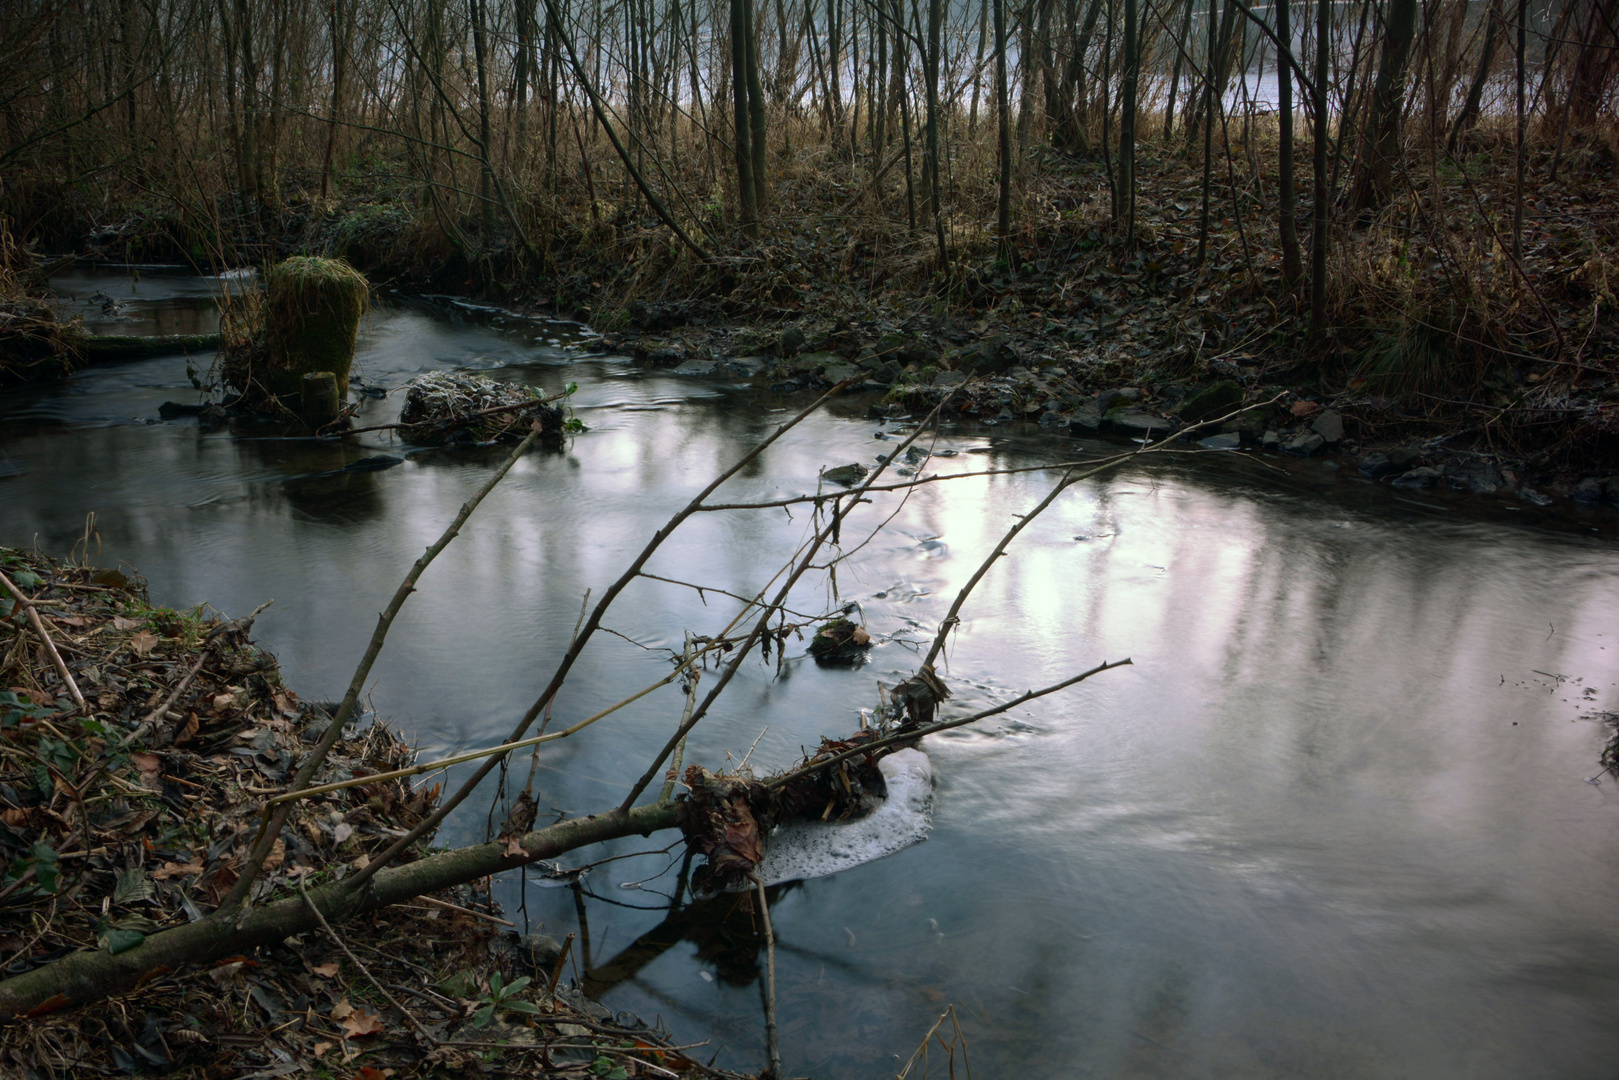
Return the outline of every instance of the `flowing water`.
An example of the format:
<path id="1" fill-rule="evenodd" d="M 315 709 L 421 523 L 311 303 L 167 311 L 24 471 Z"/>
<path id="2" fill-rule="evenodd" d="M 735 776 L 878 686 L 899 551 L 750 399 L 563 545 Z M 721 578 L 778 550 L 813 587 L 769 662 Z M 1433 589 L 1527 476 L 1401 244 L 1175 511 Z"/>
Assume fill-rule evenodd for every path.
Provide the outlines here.
<path id="1" fill-rule="evenodd" d="M 792 1075 L 892 1077 L 945 1007 L 954 1004 L 975 1076 L 1215 1077 L 1612 1077 L 1619 1059 L 1619 783 L 1597 774 L 1605 710 L 1619 711 L 1619 563 L 1609 519 L 1530 528 L 1519 509 L 1440 497 L 1399 500 L 1319 463 L 1281 470 L 1218 454 L 1139 465 L 1075 487 L 1029 529 L 975 593 L 942 672 L 966 711 L 1125 656 L 1134 664 L 927 745 L 938 783 L 932 838 L 885 859 L 773 892 L 783 1053 Z M 154 421 L 163 400 L 192 400 L 183 356 L 94 369 L 61 386 L 0 393 L 0 541 L 66 555 L 95 512 L 93 556 L 139 567 L 158 603 L 242 613 L 273 597 L 255 632 L 306 698 L 337 697 L 399 576 L 486 475 L 499 454 L 429 451 L 383 472 L 341 470 L 361 456 L 409 453 L 383 432 L 336 445 Z M 465 367 L 555 390 L 576 381 L 575 409 L 591 430 L 562 450 L 526 456 L 420 584 L 373 674 L 372 701 L 431 755 L 499 741 L 546 680 L 578 617 L 674 509 L 801 404 L 570 350 L 577 328 L 392 307 L 368 316 L 358 358 L 366 385 L 394 388 L 419 371 Z M 784 670 L 750 663 L 691 740 L 687 761 L 780 767 L 824 735 L 847 734 L 884 684 L 901 680 L 961 584 L 1054 474 L 1031 472 L 960 480 L 880 499 L 845 523 L 836 599 L 824 578 L 794 598 L 801 611 L 854 601 L 880 643 L 862 668 L 819 668 L 793 642 Z M 589 928 L 585 981 L 611 1007 L 663 1022 L 737 1067 L 764 1064 L 758 932 L 732 900 L 668 908 L 680 866 L 675 850 L 598 865 L 574 890 L 507 884 L 506 911 L 558 937 Z M 763 588 L 811 525 L 806 513 L 773 511 L 700 516 L 673 535 L 649 569 L 712 591 L 641 580 L 626 593 L 559 699 L 553 727 L 589 715 L 663 676 L 684 631 L 719 632 L 741 595 Z M 543 753 L 535 782 L 543 812 L 586 813 L 615 804 L 677 722 L 682 698 L 671 686 Z M 790 433 L 724 489 L 736 500 L 811 492 L 819 468 L 887 454 L 896 440 L 854 401 L 833 406 Z M 1100 447 L 1023 428 L 947 427 L 926 472 L 1052 463 Z M 446 830 L 451 842 L 483 838 L 489 802 L 482 798 Z M 663 850 L 672 836 L 612 844 L 611 854 Z M 398 398 L 368 401 L 363 422 L 390 421 Z M 171 292 L 200 297 L 207 283 L 173 282 Z M 891 513 L 889 529 L 854 550 Z"/>

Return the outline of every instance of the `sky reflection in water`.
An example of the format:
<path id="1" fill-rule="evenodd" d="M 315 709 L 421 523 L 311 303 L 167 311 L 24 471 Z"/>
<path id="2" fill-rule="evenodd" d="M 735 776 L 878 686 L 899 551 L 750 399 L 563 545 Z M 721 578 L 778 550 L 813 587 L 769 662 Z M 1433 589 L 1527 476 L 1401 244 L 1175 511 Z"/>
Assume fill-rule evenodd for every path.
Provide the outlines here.
<path id="1" fill-rule="evenodd" d="M 974 596 L 944 672 L 965 711 L 1125 655 L 1135 663 L 987 725 L 931 740 L 940 791 L 933 838 L 888 859 L 776 894 L 784 1057 L 797 1075 L 891 1076 L 947 1003 L 958 1006 L 977 1076 L 1610 1076 L 1619 1046 L 1619 951 L 1610 911 L 1619 887 L 1619 785 L 1588 784 L 1605 731 L 1587 715 L 1619 707 L 1619 561 L 1608 543 L 1484 522 L 1456 523 L 1381 499 L 1336 502 L 1214 462 L 1177 462 L 1079 485 L 1030 529 Z M 489 455 L 425 453 L 383 473 L 334 472 L 352 460 L 406 449 L 378 435 L 356 448 L 144 423 L 189 388 L 181 358 L 96 370 L 60 390 L 0 394 L 0 540 L 64 554 L 95 510 L 104 561 L 125 560 L 146 573 L 158 602 L 243 612 L 274 596 L 256 631 L 306 697 L 337 696 L 398 577 L 487 472 Z M 671 511 L 781 419 L 744 393 L 600 360 L 577 362 L 522 327 L 495 332 L 386 308 L 371 315 L 361 358 L 364 379 L 391 388 L 423 369 L 471 366 L 554 390 L 578 380 L 578 413 L 593 430 L 562 451 L 529 455 L 421 583 L 374 674 L 373 701 L 433 754 L 499 740 L 542 685 L 570 635 L 586 588 L 598 595 Z M 657 855 L 608 864 L 588 877 L 592 977 L 612 1007 L 663 1018 L 680 1036 L 713 1037 L 723 1062 L 763 1064 L 755 931 L 744 912 L 658 912 L 676 872 L 624 889 L 672 862 Z M 893 525 L 839 569 L 837 601 L 856 600 L 877 637 L 922 640 L 990 546 L 1051 480 L 1040 473 L 968 480 L 880 498 L 845 526 L 846 547 L 897 507 Z M 689 746 L 687 760 L 713 764 L 748 752 L 765 769 L 855 725 L 857 710 L 912 670 L 914 653 L 893 639 L 858 670 L 747 667 Z M 579 719 L 661 677 L 684 629 L 713 634 L 735 610 L 726 598 L 644 580 L 628 591 L 607 625 L 653 651 L 604 637 L 584 655 L 553 724 Z M 581 814 L 615 803 L 678 718 L 679 691 L 669 687 L 541 757 L 541 806 Z M 699 516 L 653 559 L 652 572 L 745 594 L 762 587 L 810 525 L 806 513 Z M 736 499 L 811 491 L 818 469 L 891 451 L 853 403 L 797 429 L 725 490 Z M 946 432 L 930 469 L 949 471 L 1057 460 L 1083 444 L 976 429 Z M 531 888 L 527 913 L 558 937 L 579 927 L 569 890 Z M 482 838 L 484 804 L 455 822 L 447 839 Z M 797 606 L 821 610 L 836 602 L 823 581 L 799 591 Z M 391 420 L 394 402 L 372 402 L 368 422 Z M 663 848 L 659 837 L 612 850 Z"/>

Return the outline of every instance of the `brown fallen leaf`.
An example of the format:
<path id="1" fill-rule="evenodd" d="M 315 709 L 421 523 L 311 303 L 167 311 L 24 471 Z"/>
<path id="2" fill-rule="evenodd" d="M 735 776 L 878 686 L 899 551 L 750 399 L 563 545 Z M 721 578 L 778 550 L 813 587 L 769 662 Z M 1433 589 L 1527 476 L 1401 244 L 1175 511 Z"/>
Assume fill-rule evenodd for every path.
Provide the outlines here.
<path id="1" fill-rule="evenodd" d="M 283 863 L 285 856 L 285 843 L 281 838 L 277 838 L 269 855 L 263 865 L 263 872 L 270 873 L 278 869 Z"/>
<path id="2" fill-rule="evenodd" d="M 521 857 L 526 854 L 521 844 L 521 838 L 518 836 L 510 836 L 505 839 L 504 844 L 503 854 L 508 857 Z"/>
<path id="3" fill-rule="evenodd" d="M 317 1058 L 322 1056 L 332 1048 L 335 1044 L 329 1041 L 320 1041 L 313 1045 L 312 1052 Z"/>
<path id="4" fill-rule="evenodd" d="M 331 1011 L 331 1018 L 335 1020 L 341 1021 L 349 1017 L 355 1011 L 353 1006 L 345 996 L 334 1005 Z"/>
<path id="5" fill-rule="evenodd" d="M 142 631 L 131 636 L 129 640 L 129 644 L 132 650 L 136 655 L 141 656 L 148 655 L 161 639 L 156 634 L 149 631 Z"/>
<path id="6" fill-rule="evenodd" d="M 130 754 L 130 761 L 135 765 L 139 772 L 142 786 L 150 790 L 161 790 L 161 781 L 160 777 L 162 762 L 159 756 L 149 752 L 141 751 Z"/>
<path id="7" fill-rule="evenodd" d="M 112 620 L 112 625 L 114 629 L 121 631 L 134 630 L 142 624 L 139 620 L 132 619 L 121 616 L 114 616 Z"/>
<path id="8" fill-rule="evenodd" d="M 175 745 L 181 745 L 197 733 L 199 729 L 199 721 L 197 713 L 193 710 L 188 712 L 187 720 L 175 739 Z"/>
<path id="9" fill-rule="evenodd" d="M 315 974 L 324 978 L 331 978 L 335 976 L 339 969 L 339 965 L 335 962 L 329 962 L 312 966 L 311 970 Z"/>
<path id="10" fill-rule="evenodd" d="M 235 693 L 225 692 L 214 696 L 211 703 L 212 707 L 215 711 L 223 712 L 235 706 L 237 701 Z"/>
<path id="11" fill-rule="evenodd" d="M 352 1014 L 339 1021 L 345 1032 L 345 1038 L 350 1039 L 376 1034 L 385 1030 L 386 1026 L 379 1015 L 360 1010 L 354 1010 Z"/>
<path id="12" fill-rule="evenodd" d="M 163 867 L 153 872 L 152 877 L 157 880 L 166 880 L 177 877 L 182 877 L 201 873 L 206 869 L 200 858 L 194 858 L 189 863 L 165 862 Z"/>
<path id="13" fill-rule="evenodd" d="M 239 960 L 218 965 L 208 971 L 208 975 L 220 986 L 227 987 L 239 983 L 243 980 L 242 971 L 247 962 Z"/>

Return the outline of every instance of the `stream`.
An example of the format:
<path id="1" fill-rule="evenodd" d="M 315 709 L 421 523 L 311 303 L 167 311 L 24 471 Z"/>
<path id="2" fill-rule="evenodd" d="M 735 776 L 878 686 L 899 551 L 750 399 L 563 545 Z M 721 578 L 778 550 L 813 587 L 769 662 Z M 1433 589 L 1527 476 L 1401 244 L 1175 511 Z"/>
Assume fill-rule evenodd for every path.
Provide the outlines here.
<path id="1" fill-rule="evenodd" d="M 1619 1054 L 1619 782 L 1598 772 L 1605 710 L 1619 712 L 1619 559 L 1610 518 L 1538 527 L 1525 509 L 1443 495 L 1398 498 L 1325 462 L 1272 465 L 1225 453 L 1148 460 L 1076 486 L 1030 526 L 972 596 L 940 672 L 955 692 L 948 714 L 981 709 L 1111 659 L 1134 664 L 925 745 L 937 782 L 929 840 L 845 872 L 772 890 L 782 1051 L 790 1076 L 891 1078 L 951 1004 L 977 1077 L 1612 1077 Z M 196 401 L 182 356 L 94 368 L 59 386 L 0 390 L 0 542 L 66 556 L 93 522 L 89 557 L 140 569 L 156 603 L 241 614 L 274 597 L 254 631 L 306 699 L 340 697 L 387 597 L 505 451 L 415 451 L 378 432 L 335 444 L 156 420 L 163 401 Z M 578 619 L 673 511 L 803 404 L 723 379 L 683 377 L 579 350 L 585 329 L 445 303 L 375 308 L 364 322 L 357 361 L 364 385 L 392 390 L 424 370 L 471 370 L 556 391 L 575 381 L 574 409 L 589 429 L 560 451 L 526 455 L 422 580 L 372 674 L 371 703 L 433 757 L 501 741 L 547 680 Z M 783 767 L 824 736 L 847 735 L 885 687 L 907 677 L 961 584 L 1057 474 L 1037 471 L 932 484 L 849 515 L 834 595 L 823 575 L 793 596 L 804 612 L 853 602 L 878 643 L 862 667 L 818 667 L 793 640 L 784 668 L 749 662 L 690 740 L 686 762 Z M 673 834 L 610 844 L 578 893 L 531 874 L 498 890 L 508 917 L 561 937 L 588 931 L 588 955 L 573 969 L 610 1009 L 633 1012 L 739 1069 L 764 1066 L 760 939 L 751 919 L 726 899 L 669 909 L 681 863 Z M 559 697 L 553 729 L 586 717 L 664 676 L 685 632 L 716 634 L 737 610 L 725 594 L 643 579 L 626 592 Z M 614 806 L 678 722 L 683 696 L 671 685 L 541 754 L 535 780 L 542 821 Z M 774 510 L 697 516 L 653 557 L 650 572 L 742 595 L 763 588 L 813 525 L 807 512 Z M 857 397 L 837 401 L 791 432 L 721 490 L 729 501 L 811 493 L 820 469 L 890 453 L 900 438 Z M 151 270 L 77 270 L 53 282 L 70 299 L 104 289 L 125 303 L 108 333 L 210 331 L 218 282 Z M 925 473 L 1046 465 L 1106 448 L 1021 425 L 944 427 Z M 442 842 L 482 840 L 491 807 L 482 795 L 446 825 Z M 359 424 L 394 420 L 398 395 L 365 401 Z M 360 457 L 406 456 L 385 471 L 344 471 Z"/>

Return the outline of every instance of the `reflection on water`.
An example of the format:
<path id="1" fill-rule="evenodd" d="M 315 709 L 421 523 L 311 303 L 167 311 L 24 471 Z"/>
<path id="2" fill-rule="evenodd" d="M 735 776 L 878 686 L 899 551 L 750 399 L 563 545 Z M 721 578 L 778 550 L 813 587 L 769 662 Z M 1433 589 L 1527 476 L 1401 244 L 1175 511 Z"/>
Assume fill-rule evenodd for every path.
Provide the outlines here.
<path id="1" fill-rule="evenodd" d="M 200 277 L 181 266 L 147 266 L 131 267 L 88 265 L 74 267 L 51 277 L 49 285 L 57 299 L 57 306 L 66 316 L 83 318 L 85 329 L 92 334 L 141 336 L 215 333 L 219 328 L 220 302 L 230 295 L 238 295 L 255 286 L 256 277 L 245 272 L 222 277 Z"/>
<path id="2" fill-rule="evenodd" d="M 1594 713 L 1619 709 L 1619 563 L 1609 542 L 1466 517 L 1445 496 L 1399 504 L 1320 467 L 1279 475 L 1214 457 L 1144 466 L 1077 487 L 1031 527 L 976 591 L 943 671 L 963 712 L 1125 655 L 1135 664 L 928 746 L 940 784 L 932 839 L 889 858 L 775 896 L 783 1053 L 795 1075 L 891 1076 L 947 1002 L 957 1005 L 979 1075 L 1608 1077 L 1619 1054 L 1619 943 L 1610 912 L 1619 887 L 1619 785 L 1591 779 L 1604 732 Z M 105 558 L 139 566 L 160 602 L 243 612 L 274 596 L 256 629 L 306 696 L 336 696 L 401 574 L 488 473 L 489 461 L 456 453 L 416 455 L 379 432 L 348 446 L 144 422 L 190 389 L 179 358 L 91 371 L 62 389 L 0 394 L 0 539 L 65 553 L 95 509 Z M 499 740 L 547 679 L 590 589 L 597 597 L 669 514 L 786 415 L 778 402 L 561 351 L 538 329 L 459 327 L 418 311 L 372 313 L 359 358 L 367 381 L 391 390 L 422 369 L 466 365 L 554 390 L 577 380 L 576 409 L 592 430 L 561 452 L 527 456 L 420 583 L 374 673 L 374 703 L 433 753 Z M 911 671 L 921 641 L 1005 529 L 1041 495 L 1047 474 L 973 478 L 878 499 L 844 524 L 846 551 L 891 513 L 893 525 L 839 566 L 836 596 L 822 580 L 792 599 L 804 611 L 856 600 L 880 643 L 862 669 L 747 667 L 691 740 L 687 761 L 750 760 L 768 770 L 856 724 L 858 710 Z M 674 905 L 679 869 L 658 838 L 610 845 L 582 900 L 592 948 L 584 970 L 612 1008 L 662 1018 L 681 1036 L 712 1039 L 723 1063 L 763 1063 L 755 933 L 745 911 Z M 714 634 L 734 613 L 723 596 L 643 579 L 630 587 L 558 702 L 553 726 L 578 720 L 661 678 L 684 630 Z M 589 813 L 616 802 L 678 720 L 681 694 L 670 686 L 543 754 L 536 777 L 542 811 Z M 651 561 L 649 572 L 744 595 L 763 587 L 809 526 L 806 514 L 779 511 L 694 518 Z M 725 491 L 739 500 L 813 491 L 819 468 L 889 452 L 854 401 L 795 429 Z M 929 469 L 952 471 L 1068 458 L 1083 443 L 949 429 Z M 557 937 L 583 927 L 570 890 L 531 888 L 525 912 Z M 482 838 L 488 804 L 483 800 L 445 838 Z M 364 423 L 392 420 L 396 398 L 366 402 Z M 346 468 L 381 453 L 406 459 L 382 472 Z"/>

